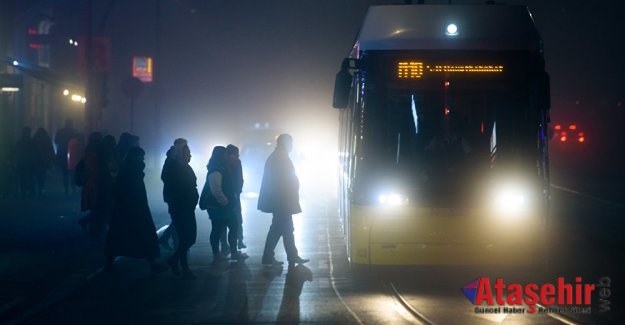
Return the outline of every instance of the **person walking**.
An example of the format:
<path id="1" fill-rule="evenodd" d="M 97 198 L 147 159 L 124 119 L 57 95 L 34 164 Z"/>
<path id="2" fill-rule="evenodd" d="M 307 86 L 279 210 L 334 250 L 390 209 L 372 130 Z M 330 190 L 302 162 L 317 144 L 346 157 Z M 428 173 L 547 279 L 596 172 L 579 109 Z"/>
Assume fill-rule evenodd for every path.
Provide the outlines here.
<path id="1" fill-rule="evenodd" d="M 197 234 L 197 227 L 195 215 L 195 209 L 199 198 L 196 181 L 197 179 L 195 174 L 189 163 L 191 159 L 191 153 L 188 145 L 187 140 L 180 138 L 175 140 L 174 145 L 170 149 L 162 170 L 161 177 L 164 184 L 163 192 L 164 200 L 168 205 L 168 210 L 171 216 L 173 226 L 167 227 L 174 229 L 178 237 L 178 244 L 172 256 L 168 259 L 167 263 L 175 275 L 180 275 L 182 270 L 182 277 L 191 279 L 196 277 L 189 268 L 187 257 L 189 248 L 195 243 Z"/>
<path id="2" fill-rule="evenodd" d="M 274 251 L 281 236 L 282 238 L 289 266 L 306 263 L 309 259 L 300 258 L 296 247 L 294 237 L 294 229 L 292 215 L 302 212 L 299 200 L 299 183 L 294 166 L 289 156 L 292 149 L 293 139 L 289 134 L 281 134 L 277 139 L 277 144 L 275 149 L 266 161 L 258 199 L 258 210 L 273 214 L 272 222 L 267 235 L 262 260 L 263 265 L 283 264 L 276 260 Z"/>
<path id="3" fill-rule="evenodd" d="M 33 140 L 31 137 L 31 127 L 22 127 L 22 137 L 16 141 L 14 150 L 15 168 L 17 179 L 17 183 L 19 186 L 19 193 L 24 197 L 30 197 L 35 195 L 35 177 L 36 153 L 36 148 Z"/>
<path id="4" fill-rule="evenodd" d="M 238 226 L 237 233 L 237 245 L 238 249 L 248 248 L 243 241 L 244 238 L 243 233 L 243 228 L 242 209 L 240 195 L 241 195 L 244 183 L 242 167 L 242 164 L 240 159 L 239 148 L 233 144 L 229 144 L 226 148 L 227 159 L 229 172 L 232 176 L 234 195 L 235 193 L 234 211 Z"/>
<path id="5" fill-rule="evenodd" d="M 37 193 L 39 196 L 43 196 L 45 191 L 45 186 L 47 175 L 47 170 L 53 167 L 55 156 L 54 149 L 52 144 L 52 140 L 47 132 L 43 127 L 38 128 L 33 137 L 33 143 L 35 148 L 34 173 L 37 186 Z"/>
<path id="6" fill-rule="evenodd" d="M 78 132 L 73 128 L 73 119 L 66 119 L 65 125 L 62 129 L 58 130 L 55 136 L 54 141 L 56 146 L 56 150 L 57 164 L 61 168 L 62 172 L 62 180 L 66 195 L 69 194 L 70 186 L 70 172 L 68 168 L 68 146 L 70 139 L 78 137 Z"/>
<path id="7" fill-rule="evenodd" d="M 242 249 L 247 248 L 243 241 L 243 230 L 242 226 L 243 222 L 242 217 L 242 210 L 240 196 L 241 195 L 244 181 L 243 178 L 242 165 L 239 156 L 239 148 L 233 144 L 229 144 L 226 148 L 227 168 L 232 178 L 235 201 L 233 203 L 234 215 L 238 226 L 237 233 L 237 248 Z M 229 246 L 227 242 L 227 237 L 226 230 L 225 228 L 220 237 L 221 248 L 222 246 L 221 252 L 225 255 L 229 255 Z"/>
<path id="8" fill-rule="evenodd" d="M 76 172 L 76 168 L 79 163 L 84 157 L 85 151 L 85 147 L 83 141 L 83 137 L 80 133 L 77 136 L 70 139 L 68 143 L 67 166 L 70 181 L 69 186 L 70 193 L 73 194 L 77 191 Z"/>
<path id="9" fill-rule="evenodd" d="M 225 255 L 219 251 L 219 244 L 220 236 L 224 229 L 228 227 L 228 240 L 231 252 L 231 259 L 235 259 L 239 260 L 248 257 L 244 254 L 240 253 L 237 249 L 237 223 L 234 213 L 234 204 L 235 200 L 232 179 L 227 167 L 226 148 L 222 146 L 217 146 L 213 148 L 211 157 L 207 166 L 208 172 L 205 187 L 208 186 L 209 190 L 202 190 L 203 197 L 201 207 L 205 207 L 208 212 L 212 227 L 210 235 L 210 242 L 213 254 L 213 264 L 216 264 L 226 259 Z"/>
<path id="10" fill-rule="evenodd" d="M 148 203 L 144 180 L 144 171 L 145 165 L 144 161 L 145 151 L 139 147 L 132 147 L 128 151 L 124 161 L 124 166 L 115 180 L 114 189 L 114 206 L 105 244 L 106 263 L 103 271 L 109 273 L 118 273 L 114 265 L 115 256 L 123 256 L 135 258 L 147 258 L 152 273 L 159 273 L 166 270 L 167 266 L 155 261 L 160 255 L 159 246 L 157 240 L 156 230 Z"/>
<path id="11" fill-rule="evenodd" d="M 85 156 L 77 168 L 76 175 L 76 184 L 82 184 L 81 199 L 81 211 L 88 211 L 90 212 L 78 221 L 79 225 L 85 229 L 94 239 L 103 234 L 110 219 L 113 203 L 113 194 L 114 178 L 110 172 L 104 148 L 104 141 L 101 132 L 92 132 L 89 136 L 88 143 L 85 150 Z"/>
<path id="12" fill-rule="evenodd" d="M 176 159 L 175 154 L 177 145 L 179 150 L 179 148 L 187 143 L 185 139 L 179 138 L 174 141 L 174 145 L 171 146 L 166 153 L 166 158 L 161 171 L 161 179 L 163 182 L 163 196 L 164 202 L 168 202 L 170 194 L 172 191 L 169 181 L 165 181 L 170 177 L 172 168 L 176 165 Z M 162 233 L 159 238 L 159 244 L 165 249 L 171 251 L 175 249 L 178 244 L 178 240 L 173 220 Z M 169 240 L 173 239 L 173 247 L 169 245 Z"/>
<path id="13" fill-rule="evenodd" d="M 0 133 L 0 200 L 8 197 L 12 192 L 12 178 L 14 174 L 12 159 L 13 142 L 12 144 L 10 134 L 5 130 L 1 130 Z"/>

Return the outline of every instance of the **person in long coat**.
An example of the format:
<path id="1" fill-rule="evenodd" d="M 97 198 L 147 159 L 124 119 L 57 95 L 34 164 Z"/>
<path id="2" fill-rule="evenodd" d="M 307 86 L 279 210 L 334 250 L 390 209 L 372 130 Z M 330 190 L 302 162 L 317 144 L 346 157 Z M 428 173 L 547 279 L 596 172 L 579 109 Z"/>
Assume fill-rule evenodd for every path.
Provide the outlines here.
<path id="1" fill-rule="evenodd" d="M 98 132 L 94 132 L 89 135 L 89 139 L 85 151 L 83 172 L 77 174 L 85 174 L 77 177 L 85 180 L 80 183 L 82 183 L 81 202 L 81 211 L 89 211 L 89 214 L 79 220 L 79 224 L 84 228 L 88 228 L 88 231 L 91 236 L 100 236 L 105 230 L 110 218 L 113 200 L 112 195 L 113 184 L 114 180 L 109 170 L 103 144 L 103 135 Z"/>
<path id="2" fill-rule="evenodd" d="M 116 272 L 114 265 L 115 256 L 123 256 L 135 258 L 147 258 L 152 272 L 161 272 L 167 269 L 166 265 L 155 262 L 160 255 L 156 232 L 148 202 L 144 181 L 144 150 L 139 147 L 131 147 L 124 160 L 124 166 L 115 180 L 113 195 L 114 199 L 114 208 L 107 235 L 105 247 L 105 252 L 107 259 L 104 272 Z"/>
<path id="3" fill-rule="evenodd" d="M 178 244 L 174 253 L 167 261 L 172 271 L 176 275 L 180 275 L 180 269 L 182 269 L 182 275 L 186 278 L 195 278 L 194 274 L 190 270 L 187 259 L 187 255 L 189 248 L 196 242 L 197 228 L 195 210 L 199 197 L 197 189 L 196 176 L 189 163 L 191 159 L 191 152 L 185 139 L 177 139 L 170 150 L 161 174 L 161 178 L 164 183 L 163 195 L 172 219 L 173 227 L 178 236 Z"/>
<path id="4" fill-rule="evenodd" d="M 268 158 L 265 164 L 257 206 L 260 211 L 273 214 L 272 223 L 268 232 L 262 259 L 262 265 L 282 264 L 275 259 L 275 248 L 281 236 L 282 237 L 289 265 L 307 263 L 308 259 L 301 258 L 296 247 L 294 237 L 294 229 L 292 215 L 302 212 L 299 200 L 299 181 L 293 164 L 289 156 L 292 149 L 293 138 L 288 134 L 282 134 L 278 137 L 276 148 Z"/>

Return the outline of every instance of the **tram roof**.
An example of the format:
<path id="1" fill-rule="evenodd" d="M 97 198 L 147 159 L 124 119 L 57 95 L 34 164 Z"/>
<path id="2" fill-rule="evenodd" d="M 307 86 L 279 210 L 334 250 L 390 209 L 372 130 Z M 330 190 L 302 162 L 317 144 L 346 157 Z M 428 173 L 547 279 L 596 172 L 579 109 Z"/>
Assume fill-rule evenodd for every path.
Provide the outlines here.
<path id="1" fill-rule="evenodd" d="M 367 13 L 354 47 L 359 50 L 512 50 L 527 50 L 542 51 L 542 42 L 529 11 L 526 6 L 512 5 L 391 5 L 387 6 L 371 6 Z M 446 34 L 447 25 L 454 23 L 458 29 L 457 35 L 450 35 Z"/>

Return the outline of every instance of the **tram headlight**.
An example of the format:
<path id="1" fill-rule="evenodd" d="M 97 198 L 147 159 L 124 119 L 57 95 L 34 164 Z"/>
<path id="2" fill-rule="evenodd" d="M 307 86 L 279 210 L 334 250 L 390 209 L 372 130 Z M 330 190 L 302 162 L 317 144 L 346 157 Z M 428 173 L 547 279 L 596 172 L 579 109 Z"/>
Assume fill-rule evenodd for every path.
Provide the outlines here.
<path id="1" fill-rule="evenodd" d="M 531 194 L 527 187 L 520 184 L 516 184 L 508 184 L 495 188 L 491 197 L 494 211 L 498 216 L 513 217 L 527 214 L 527 213 L 530 208 L 530 200 Z"/>
<path id="2" fill-rule="evenodd" d="M 379 195 L 378 196 L 378 203 L 384 205 L 393 205 L 391 206 L 407 205 L 409 201 L 408 197 L 404 195 L 396 193 L 383 193 Z"/>

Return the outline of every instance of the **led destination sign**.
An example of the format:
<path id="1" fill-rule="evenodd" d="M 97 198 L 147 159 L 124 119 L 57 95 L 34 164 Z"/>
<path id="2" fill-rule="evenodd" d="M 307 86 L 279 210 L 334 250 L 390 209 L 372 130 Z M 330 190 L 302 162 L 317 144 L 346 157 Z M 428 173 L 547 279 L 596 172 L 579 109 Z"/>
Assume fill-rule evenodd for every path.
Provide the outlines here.
<path id="1" fill-rule="evenodd" d="M 397 65 L 397 77 L 400 79 L 422 79 L 426 73 L 501 73 L 505 70 L 503 65 L 476 65 L 462 64 L 428 65 L 423 62 L 415 61 L 400 61 Z"/>

